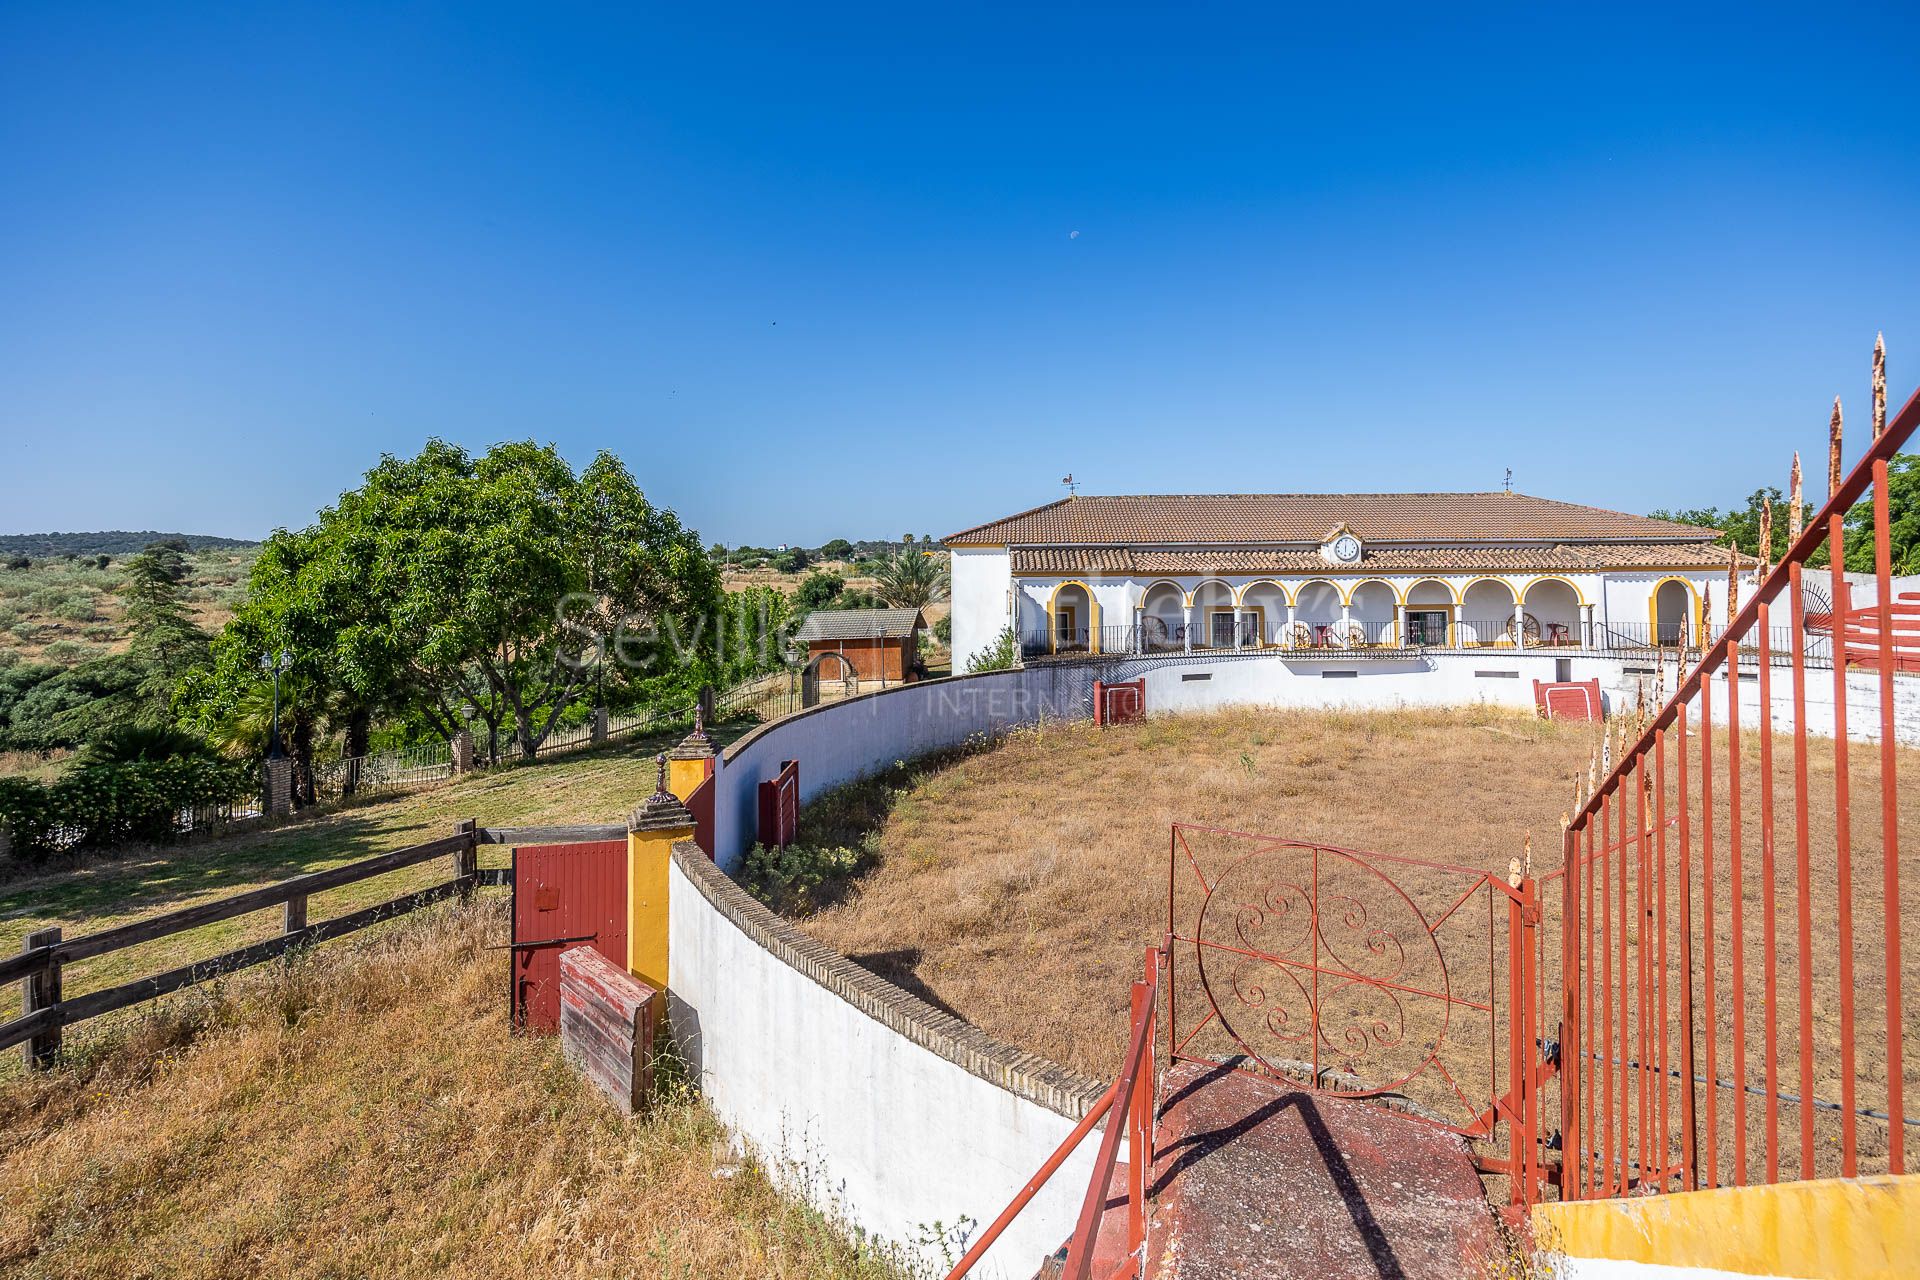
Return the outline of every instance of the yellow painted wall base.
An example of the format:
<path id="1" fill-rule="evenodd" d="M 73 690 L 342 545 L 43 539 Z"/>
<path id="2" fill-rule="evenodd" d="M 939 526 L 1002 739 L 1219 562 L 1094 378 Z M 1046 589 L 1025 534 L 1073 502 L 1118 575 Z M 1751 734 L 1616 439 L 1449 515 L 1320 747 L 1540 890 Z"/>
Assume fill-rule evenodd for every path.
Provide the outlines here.
<path id="1" fill-rule="evenodd" d="M 629 831 L 628 902 L 628 943 L 630 972 L 653 990 L 664 992 L 668 984 L 668 916 L 669 868 L 673 842 L 694 836 L 691 823 L 685 826 Z M 657 1002 L 661 1010 L 666 1002 Z"/>
<path id="2" fill-rule="evenodd" d="M 1807 1181 L 1656 1196 L 1540 1205 L 1532 1211 L 1536 1241 L 1545 1254 L 1565 1256 L 1574 1272 L 1600 1269 L 1580 1267 L 1581 1260 L 1598 1260 L 1753 1276 L 1792 1277 L 1801 1280 L 1883 1280 L 1920 1275 L 1920 1173 L 1894 1176 Z"/>

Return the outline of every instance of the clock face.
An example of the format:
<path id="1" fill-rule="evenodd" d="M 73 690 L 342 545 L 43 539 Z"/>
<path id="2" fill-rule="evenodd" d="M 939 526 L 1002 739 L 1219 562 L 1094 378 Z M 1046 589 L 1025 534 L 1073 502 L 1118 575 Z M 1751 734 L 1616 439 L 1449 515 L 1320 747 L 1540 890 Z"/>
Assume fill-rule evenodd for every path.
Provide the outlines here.
<path id="1" fill-rule="evenodd" d="M 1350 535 L 1342 535 L 1332 544 L 1332 550 L 1335 558 L 1340 561 L 1349 563 L 1357 560 L 1360 556 L 1361 548 L 1357 539 Z"/>

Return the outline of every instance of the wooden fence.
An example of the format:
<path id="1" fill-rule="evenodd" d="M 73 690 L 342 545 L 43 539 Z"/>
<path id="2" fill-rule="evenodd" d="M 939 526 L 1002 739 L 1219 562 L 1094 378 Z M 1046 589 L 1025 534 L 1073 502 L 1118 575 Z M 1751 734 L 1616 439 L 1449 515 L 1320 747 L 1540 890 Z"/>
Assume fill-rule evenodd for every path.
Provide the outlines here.
<path id="1" fill-rule="evenodd" d="M 458 822 L 452 835 L 67 940 L 57 926 L 28 934 L 20 953 L 0 961 L 0 983 L 21 981 L 24 996 L 22 1015 L 0 1024 L 0 1049 L 22 1044 L 29 1067 L 50 1066 L 59 1057 L 64 1027 L 162 996 L 175 990 L 284 955 L 291 950 L 332 939 L 484 886 L 512 886 L 510 868 L 479 869 L 477 848 L 482 844 L 530 844 L 625 837 L 624 825 L 487 829 L 470 819 Z M 280 934 L 213 957 L 70 999 L 62 997 L 62 969 L 69 964 L 275 906 L 284 909 Z M 338 917 L 310 924 L 306 912 L 311 895 L 444 857 L 451 863 L 449 880 Z"/>

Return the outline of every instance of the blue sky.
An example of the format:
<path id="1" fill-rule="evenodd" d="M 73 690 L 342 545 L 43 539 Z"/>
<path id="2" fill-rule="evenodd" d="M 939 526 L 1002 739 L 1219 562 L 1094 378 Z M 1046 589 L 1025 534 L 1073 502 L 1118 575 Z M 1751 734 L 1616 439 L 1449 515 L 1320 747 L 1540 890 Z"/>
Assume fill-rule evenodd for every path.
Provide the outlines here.
<path id="1" fill-rule="evenodd" d="M 761 543 L 946 531 L 1053 498 L 1070 470 L 1088 492 L 1496 489 L 1508 466 L 1523 491 L 1629 509 L 1730 502 L 1785 475 L 1790 449 L 1817 453 L 1834 393 L 1864 422 L 1868 349 L 1884 328 L 1896 403 L 1920 381 L 1920 105 L 1912 86 L 1915 9 L 1691 10 L 1517 6 L 843 7 L 103 6 L 12 2 L 0 14 L 0 532 L 151 527 L 251 536 L 306 521 L 378 458 L 441 435 L 479 450 L 506 437 L 553 440 L 578 464 L 607 447 L 710 540 Z"/>

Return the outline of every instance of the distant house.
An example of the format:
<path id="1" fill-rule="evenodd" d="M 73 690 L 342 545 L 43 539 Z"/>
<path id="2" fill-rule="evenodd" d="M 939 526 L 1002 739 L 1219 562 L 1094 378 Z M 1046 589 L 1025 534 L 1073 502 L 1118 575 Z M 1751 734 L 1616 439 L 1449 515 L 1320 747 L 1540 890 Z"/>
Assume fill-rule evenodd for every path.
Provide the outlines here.
<path id="1" fill-rule="evenodd" d="M 1073 496 L 946 537 L 952 555 L 952 650 L 957 669 L 1011 626 L 1026 658 L 1067 653 L 1149 655 L 1252 650 L 1300 660 L 1433 649 L 1556 649 L 1564 652 L 1697 645 L 1710 638 L 1709 618 L 1726 619 L 1728 550 L 1715 544 L 1716 530 L 1511 493 L 1462 493 Z M 1754 567 L 1746 558 L 1734 562 L 1743 575 Z"/>
<path id="2" fill-rule="evenodd" d="M 818 610 L 808 616 L 795 636 L 807 649 L 809 666 L 818 662 L 818 674 L 829 679 L 851 675 L 862 681 L 898 683 L 917 678 L 922 670 L 917 646 L 925 622 L 917 608 L 883 608 L 877 609 Z"/>

